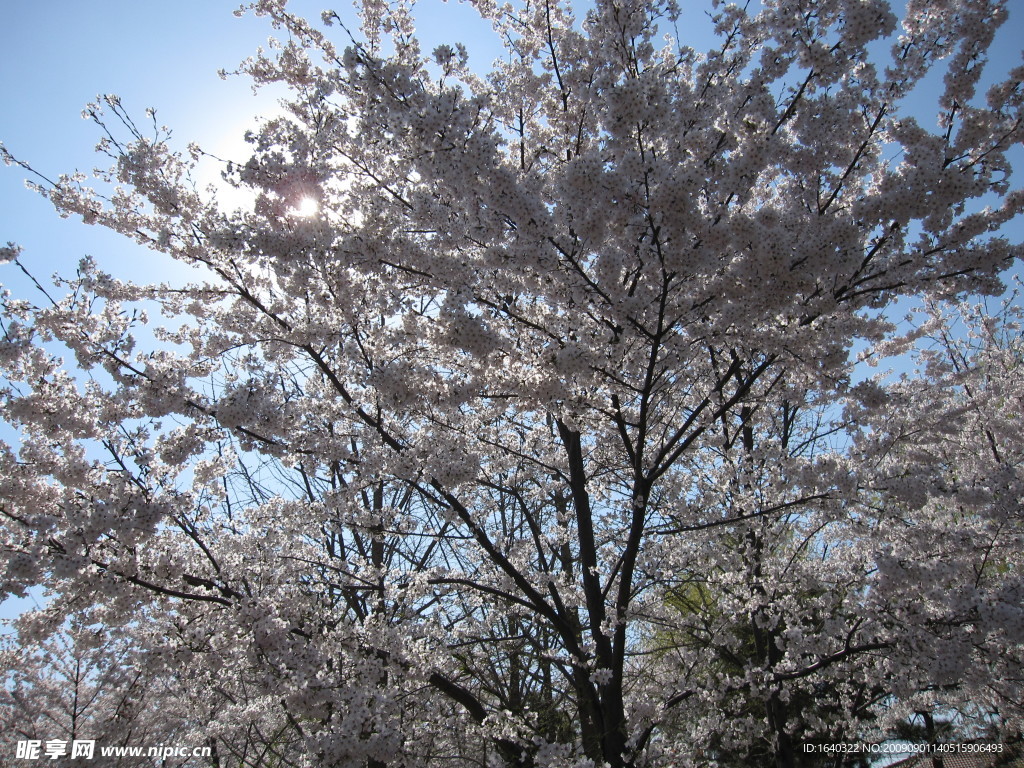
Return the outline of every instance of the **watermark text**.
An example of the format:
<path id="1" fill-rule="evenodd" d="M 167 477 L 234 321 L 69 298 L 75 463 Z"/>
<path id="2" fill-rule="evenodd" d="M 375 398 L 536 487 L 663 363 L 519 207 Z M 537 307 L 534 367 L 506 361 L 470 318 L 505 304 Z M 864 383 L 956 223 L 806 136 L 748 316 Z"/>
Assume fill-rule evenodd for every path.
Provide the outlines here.
<path id="1" fill-rule="evenodd" d="M 159 760 L 174 757 L 182 758 L 193 757 L 209 757 L 211 753 L 211 746 L 196 747 L 163 745 L 145 747 L 141 746 L 97 746 L 95 740 L 76 740 L 49 739 L 45 740 L 18 740 L 16 748 L 16 758 L 27 760 L 55 760 L 59 757 L 89 760 L 94 758 L 97 753 L 104 757 L 149 757 Z"/>

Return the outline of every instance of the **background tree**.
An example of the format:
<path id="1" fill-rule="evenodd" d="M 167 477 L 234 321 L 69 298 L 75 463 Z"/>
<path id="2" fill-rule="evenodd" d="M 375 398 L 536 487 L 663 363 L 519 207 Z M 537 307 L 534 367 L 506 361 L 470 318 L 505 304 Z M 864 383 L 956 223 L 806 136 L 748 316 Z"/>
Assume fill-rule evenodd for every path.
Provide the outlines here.
<path id="1" fill-rule="evenodd" d="M 286 38 L 243 66 L 258 84 L 283 83 L 292 90 L 287 113 L 251 135 L 252 157 L 225 166 L 228 181 L 255 194 L 251 210 L 225 211 L 189 181 L 203 152 L 177 153 L 160 127 L 139 128 L 114 97 L 88 107 L 114 165 L 90 189 L 78 174 L 39 184 L 63 215 L 80 215 L 198 269 L 193 285 L 132 286 L 84 261 L 61 298 L 3 300 L 3 413 L 23 439 L 0 453 L 5 591 L 47 585 L 54 615 L 94 608 L 100 621 L 142 635 L 154 658 L 177 658 L 229 704 L 212 714 L 212 733 L 259 725 L 267 743 L 287 742 L 300 764 L 687 765 L 711 759 L 694 747 L 708 733 L 726 734 L 736 755 L 755 747 L 778 766 L 794 765 L 799 737 L 855 729 L 876 693 L 848 670 L 885 671 L 894 700 L 911 700 L 933 685 L 975 693 L 995 686 L 1016 713 L 1021 637 L 1009 620 L 1020 570 L 987 565 L 976 539 L 942 540 L 963 514 L 937 501 L 935 451 L 964 456 L 936 427 L 934 451 L 898 412 L 960 414 L 916 383 L 888 398 L 879 383 L 851 385 L 853 343 L 883 344 L 896 334 L 883 312 L 897 300 L 1001 292 L 999 276 L 1022 252 L 998 233 L 1024 204 L 1010 184 L 1007 151 L 1021 141 L 1021 67 L 979 95 L 987 45 L 1007 14 L 1003 2 L 908 3 L 902 23 L 878 0 L 777 1 L 758 9 L 717 8 L 718 48 L 703 56 L 675 41 L 654 43 L 681 18 L 675 3 L 600 1 L 579 18 L 566 3 L 474 4 L 505 41 L 507 54 L 486 77 L 472 71 L 459 45 L 421 52 L 408 5 L 363 2 L 361 32 L 340 31 L 345 48 L 274 0 L 253 3 Z M 649 639 L 683 617 L 668 604 L 697 573 L 729 619 L 694 650 L 691 677 L 656 662 Z M 1019 529 L 1018 464 L 976 467 L 1000 486 L 971 503 L 990 550 L 1008 558 Z M 937 126 L 924 127 L 905 106 L 926 75 L 945 71 Z M 730 722 L 714 724 L 718 680 L 743 694 Z M 982 581 L 976 621 L 944 585 Z M 146 350 L 140 304 L 174 319 Z M 722 647 L 738 650 L 746 635 L 755 647 L 736 670 L 720 665 Z M 821 684 L 836 698 L 830 709 L 795 706 Z M 701 727 L 688 733 L 670 727 L 677 713 L 697 710 Z M 152 625 L 130 627 L 123 617 L 144 613 Z M 923 665 L 920 644 L 940 638 Z M 54 350 L 74 355 L 74 375 Z"/>
<path id="2" fill-rule="evenodd" d="M 984 304 L 930 307 L 918 332 L 923 336 L 917 376 L 906 376 L 889 390 L 893 408 L 884 425 L 876 424 L 871 439 L 889 446 L 877 464 L 877 487 L 884 489 L 884 504 L 874 521 L 882 533 L 877 563 L 880 571 L 870 598 L 892 611 L 901 636 L 893 647 L 916 658 L 916 674 L 904 675 L 904 685 L 918 686 L 913 695 L 902 697 L 902 711 L 925 721 L 934 713 L 936 722 L 952 719 L 963 735 L 994 728 L 1007 740 L 1020 731 L 1020 676 L 1013 670 L 1019 662 L 1019 642 L 1024 625 L 1021 603 L 1019 527 L 1022 511 L 1021 432 L 1024 350 L 1021 346 L 1020 309 L 1014 300 L 992 311 Z M 936 387 L 926 393 L 922 387 L 926 380 Z"/>
<path id="3" fill-rule="evenodd" d="M 173 744 L 190 725 L 187 715 L 168 694 L 169 677 L 153 675 L 150 665 L 142 663 L 128 639 L 97 629 L 74 625 L 43 640 L 17 641 L 14 636 L 5 636 L 0 658 L 3 662 L 3 685 L 0 691 L 0 725 L 9 739 L 64 742 L 65 751 L 52 765 L 75 765 L 81 760 L 71 758 L 73 740 L 93 740 L 103 747 Z M 96 765 L 130 768 L 152 764 L 152 759 L 128 756 L 115 758 L 101 756 L 97 748 L 92 759 Z M 171 758 L 167 766 L 187 765 L 184 761 Z"/>

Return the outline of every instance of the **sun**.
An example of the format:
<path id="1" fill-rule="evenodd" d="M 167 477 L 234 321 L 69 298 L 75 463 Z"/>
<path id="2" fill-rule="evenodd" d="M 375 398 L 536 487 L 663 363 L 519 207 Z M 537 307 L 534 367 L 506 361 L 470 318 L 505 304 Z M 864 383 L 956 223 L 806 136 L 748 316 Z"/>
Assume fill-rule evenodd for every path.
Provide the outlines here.
<path id="1" fill-rule="evenodd" d="M 293 216 L 301 218 L 308 218 L 316 215 L 319 211 L 319 203 L 316 198 L 309 196 L 305 196 L 300 199 L 295 206 L 290 209 L 289 213 Z"/>

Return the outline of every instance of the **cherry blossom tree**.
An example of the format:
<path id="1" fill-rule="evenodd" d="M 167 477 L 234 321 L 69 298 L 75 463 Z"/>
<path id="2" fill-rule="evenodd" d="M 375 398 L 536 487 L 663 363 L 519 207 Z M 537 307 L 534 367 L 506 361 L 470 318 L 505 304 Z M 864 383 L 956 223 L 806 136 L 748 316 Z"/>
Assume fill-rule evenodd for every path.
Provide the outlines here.
<path id="1" fill-rule="evenodd" d="M 930 305 L 901 341 L 887 340 L 888 353 L 914 345 L 919 368 L 882 387 L 878 381 L 863 382 L 841 418 L 822 419 L 806 397 L 780 409 L 750 434 L 781 441 L 789 451 L 743 474 L 734 466 L 716 484 L 730 504 L 742 480 L 762 499 L 793 480 L 780 472 L 792 455 L 813 452 L 834 460 L 828 444 L 837 427 L 857 424 L 846 470 L 861 492 L 846 501 L 840 517 L 824 508 L 802 508 L 797 516 L 762 516 L 731 527 L 730 557 L 710 560 L 705 553 L 729 540 L 705 527 L 694 534 L 706 539 L 704 552 L 675 570 L 687 577 L 670 593 L 657 646 L 658 662 L 690 682 L 692 700 L 680 703 L 670 726 L 685 731 L 684 743 L 706 743 L 721 764 L 760 764 L 799 743 L 837 743 L 853 732 L 868 742 L 907 732 L 905 725 L 919 716 L 944 720 L 948 737 L 966 741 L 995 733 L 1008 742 L 1019 733 L 1021 606 L 1019 571 L 1021 498 L 1021 394 L 1024 390 L 1024 351 L 1020 339 L 1020 309 L 1015 295 L 996 313 L 979 306 Z M 797 764 L 833 764 L 812 751 L 787 758 Z M 886 351 L 877 347 L 863 353 L 869 363 Z M 742 518 L 733 510 L 722 518 L 732 521 Z M 856 637 L 871 638 L 859 646 L 851 642 Z"/>
<path id="2" fill-rule="evenodd" d="M 52 765 L 81 764 L 73 755 L 74 741 L 92 741 L 108 747 L 120 747 L 145 743 L 174 743 L 174 737 L 188 726 L 186 713 L 175 709 L 175 698 L 164 695 L 167 678 L 155 675 L 151 666 L 141 662 L 127 637 L 108 634 L 103 629 L 72 626 L 65 631 L 39 639 L 5 637 L 0 653 L 3 664 L 3 686 L 0 690 L 0 725 L 4 735 L 3 750 L 13 758 L 16 740 L 33 740 L 42 745 L 55 740 L 60 743 Z M 153 765 L 149 758 L 131 756 L 105 757 L 93 748 L 95 765 L 129 767 Z M 182 766 L 183 761 L 168 761 L 168 766 Z"/>
<path id="3" fill-rule="evenodd" d="M 1022 490 L 1021 480 L 1024 373 L 1019 304 L 1011 303 L 991 312 L 982 304 L 930 308 L 919 332 L 929 342 L 919 355 L 919 370 L 889 388 L 893 406 L 884 425 L 878 422 L 859 449 L 876 456 L 876 485 L 886 506 L 878 508 L 873 520 L 879 535 L 878 570 L 870 599 L 892 612 L 895 628 L 891 665 L 914 656 L 913 673 L 903 673 L 900 707 L 907 712 L 958 714 L 979 729 L 993 725 L 1010 734 L 1020 731 L 1020 644 L 1024 634 L 1020 578 Z"/>
<path id="4" fill-rule="evenodd" d="M 934 303 L 1003 291 L 1000 275 L 1022 254 L 1000 231 L 1024 206 L 1006 154 L 1022 140 L 1022 66 L 992 77 L 985 53 L 1008 10 L 1000 0 L 911 1 L 895 12 L 883 0 L 779 0 L 752 7 L 713 5 L 718 48 L 699 54 L 671 33 L 692 14 L 670 1 L 601 0 L 581 12 L 564 2 L 472 3 L 505 43 L 506 54 L 484 75 L 457 43 L 422 52 L 409 4 L 364 0 L 359 31 L 328 11 L 317 26 L 288 13 L 283 0 L 252 3 L 283 34 L 281 44 L 242 65 L 256 83 L 288 86 L 287 113 L 249 135 L 252 156 L 225 164 L 225 181 L 252 194 L 252 206 L 230 212 L 192 182 L 202 149 L 176 150 L 164 128 L 136 123 L 116 97 L 89 106 L 110 171 L 36 181 L 60 213 L 113 229 L 197 271 L 189 285 L 133 285 L 87 261 L 37 298 L 5 296 L 1 348 L 4 417 L 22 436 L 0 452 L 3 590 L 14 594 L 40 584 L 52 595 L 43 622 L 86 610 L 93 625 L 126 636 L 164 669 L 188 667 L 191 696 L 212 702 L 204 738 L 220 739 L 219 764 L 255 765 L 255 744 L 280 765 L 355 765 L 708 766 L 728 751 L 780 767 L 805 762 L 800 742 L 849 738 L 916 712 L 983 700 L 1018 728 L 1021 696 L 1019 403 L 1010 402 L 1018 369 L 980 352 L 924 368 L 916 380 L 855 382 L 854 344 L 874 358 L 913 344 L 885 315 L 900 298 Z M 907 104 L 938 72 L 937 122 Z M 10 244 L 2 256 L 27 270 L 31 259 Z"/>

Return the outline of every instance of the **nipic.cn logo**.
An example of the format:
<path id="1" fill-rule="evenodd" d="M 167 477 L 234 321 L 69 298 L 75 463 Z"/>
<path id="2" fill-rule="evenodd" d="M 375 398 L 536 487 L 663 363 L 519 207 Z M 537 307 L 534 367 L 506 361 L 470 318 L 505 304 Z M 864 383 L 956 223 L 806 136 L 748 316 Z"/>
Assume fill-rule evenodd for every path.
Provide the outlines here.
<path id="1" fill-rule="evenodd" d="M 69 756 L 73 758 L 79 758 L 92 759 L 95 751 L 95 740 L 71 740 L 70 745 L 70 754 L 68 750 L 69 744 L 68 740 L 53 739 L 49 740 L 21 740 L 17 741 L 16 758 L 35 760 L 44 757 L 52 760 L 62 756 Z"/>

